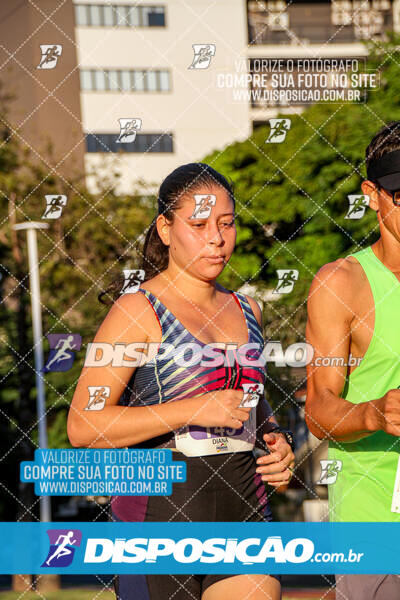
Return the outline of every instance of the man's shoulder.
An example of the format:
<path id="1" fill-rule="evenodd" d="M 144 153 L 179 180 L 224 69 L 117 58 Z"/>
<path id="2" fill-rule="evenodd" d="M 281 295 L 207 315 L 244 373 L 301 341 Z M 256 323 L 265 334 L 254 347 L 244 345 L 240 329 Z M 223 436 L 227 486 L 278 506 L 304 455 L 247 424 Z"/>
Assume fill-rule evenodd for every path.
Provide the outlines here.
<path id="1" fill-rule="evenodd" d="M 321 267 L 316 274 L 311 284 L 308 299 L 308 304 L 309 310 L 313 307 L 319 311 L 322 303 L 325 307 L 325 310 L 331 311 L 332 314 L 341 313 L 346 313 L 349 317 L 353 316 L 357 309 L 358 301 L 365 282 L 365 275 L 361 266 L 357 259 L 351 256 L 347 256 L 326 264 Z"/>
<path id="2" fill-rule="evenodd" d="M 314 278 L 311 286 L 315 289 L 324 288 L 343 293 L 353 291 L 359 283 L 363 270 L 358 260 L 352 256 L 348 256 L 325 264 L 319 269 Z"/>

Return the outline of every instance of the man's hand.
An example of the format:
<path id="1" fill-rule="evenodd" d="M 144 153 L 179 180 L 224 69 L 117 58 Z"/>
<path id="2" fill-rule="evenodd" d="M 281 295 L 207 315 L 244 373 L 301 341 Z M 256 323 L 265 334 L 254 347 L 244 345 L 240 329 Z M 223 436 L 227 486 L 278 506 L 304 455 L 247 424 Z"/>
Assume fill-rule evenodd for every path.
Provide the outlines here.
<path id="1" fill-rule="evenodd" d="M 370 431 L 382 430 L 389 434 L 396 436 L 400 436 L 400 389 L 391 389 L 382 397 L 369 403 L 368 411 L 366 418 L 368 427 Z"/>
<path id="2" fill-rule="evenodd" d="M 288 484 L 293 474 L 294 460 L 294 454 L 283 433 L 271 433 L 263 434 L 263 438 L 270 453 L 263 456 L 257 459 L 257 467 L 256 472 L 261 473 L 261 479 L 270 485 L 277 488 Z"/>

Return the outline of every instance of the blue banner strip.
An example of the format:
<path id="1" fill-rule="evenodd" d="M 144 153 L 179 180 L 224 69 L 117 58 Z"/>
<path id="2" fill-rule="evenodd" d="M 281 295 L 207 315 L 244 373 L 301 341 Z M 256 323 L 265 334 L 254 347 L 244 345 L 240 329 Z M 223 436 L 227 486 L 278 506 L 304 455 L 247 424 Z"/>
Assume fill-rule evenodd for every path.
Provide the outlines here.
<path id="1" fill-rule="evenodd" d="M 295 523 L 281 522 L 259 523 L 215 522 L 178 523 L 106 522 L 2 522 L 0 526 L 0 574 L 32 573 L 85 574 L 209 574 L 253 574 L 342 574 L 349 573 L 372 574 L 400 573 L 400 523 Z"/>

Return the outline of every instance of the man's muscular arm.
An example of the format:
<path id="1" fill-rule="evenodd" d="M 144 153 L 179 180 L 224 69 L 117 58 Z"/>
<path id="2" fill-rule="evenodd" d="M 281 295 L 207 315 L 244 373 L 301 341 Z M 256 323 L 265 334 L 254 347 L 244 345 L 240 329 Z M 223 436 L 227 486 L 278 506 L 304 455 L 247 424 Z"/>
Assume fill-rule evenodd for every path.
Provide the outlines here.
<path id="1" fill-rule="evenodd" d="M 352 288 L 351 265 L 345 258 L 323 266 L 313 280 L 308 297 L 308 319 L 306 329 L 306 340 L 314 349 L 313 359 L 307 366 L 307 383 L 306 422 L 311 432 L 318 438 L 346 442 L 355 441 L 367 436 L 381 428 L 378 418 L 379 412 L 374 400 L 359 404 L 353 404 L 340 396 L 344 386 L 350 350 L 351 323 L 355 315 L 352 309 Z M 332 361 L 329 366 L 316 366 L 315 361 L 322 357 L 334 357 L 339 360 Z"/>

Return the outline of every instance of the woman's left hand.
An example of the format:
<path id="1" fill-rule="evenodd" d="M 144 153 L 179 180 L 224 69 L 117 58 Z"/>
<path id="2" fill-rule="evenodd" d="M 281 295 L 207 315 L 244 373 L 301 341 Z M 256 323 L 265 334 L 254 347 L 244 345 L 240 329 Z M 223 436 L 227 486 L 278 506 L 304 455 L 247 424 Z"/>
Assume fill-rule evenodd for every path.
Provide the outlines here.
<path id="1" fill-rule="evenodd" d="M 261 473 L 261 479 L 270 485 L 275 487 L 279 487 L 288 484 L 293 474 L 294 460 L 295 457 L 290 445 L 287 442 L 285 436 L 281 433 L 271 433 L 263 434 L 263 438 L 270 453 L 262 456 L 257 459 L 257 467 L 256 472 Z"/>

